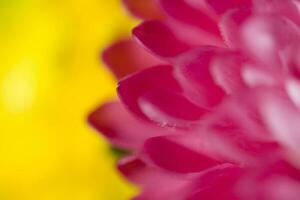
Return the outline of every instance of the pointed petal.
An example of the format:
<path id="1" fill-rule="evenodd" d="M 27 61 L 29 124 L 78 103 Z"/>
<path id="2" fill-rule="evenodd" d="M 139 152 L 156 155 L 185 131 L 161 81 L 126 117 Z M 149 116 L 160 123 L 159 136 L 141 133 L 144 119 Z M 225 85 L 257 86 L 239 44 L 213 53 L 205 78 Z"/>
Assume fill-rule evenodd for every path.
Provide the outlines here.
<path id="1" fill-rule="evenodd" d="M 155 65 L 164 63 L 163 62 L 146 51 L 141 47 L 133 41 L 128 39 L 129 40 L 122 40 L 118 41 L 109 47 L 103 52 L 102 56 L 105 63 L 118 79 L 123 77 L 136 71 Z"/>
<path id="2" fill-rule="evenodd" d="M 148 50 L 157 55 L 163 57 L 173 57 L 189 49 L 190 47 L 191 46 L 179 39 L 167 24 L 163 22 L 154 20 L 152 21 L 147 21 L 143 23 L 137 27 L 133 30 L 133 34 L 136 40 L 145 46 Z"/>
<path id="3" fill-rule="evenodd" d="M 157 4 L 155 0 L 122 0 L 127 9 L 131 12 L 132 15 L 139 18 L 148 20 L 151 19 L 159 19 L 163 17 L 163 15 L 158 4 Z"/>
<path id="4" fill-rule="evenodd" d="M 173 76 L 173 67 L 169 66 L 156 66 L 140 72 L 120 81 L 118 89 L 119 96 L 128 107 L 132 111 L 140 117 L 145 119 L 149 119 L 158 123 L 161 125 L 180 126 L 188 126 L 192 123 L 200 118 L 207 110 L 198 107 L 191 102 L 182 95 L 182 91 L 176 80 Z"/>
<path id="5" fill-rule="evenodd" d="M 198 150 L 193 149 L 187 145 L 182 143 L 182 137 L 157 137 L 148 139 L 145 143 L 144 150 L 147 157 L 156 165 L 164 169 L 175 172 L 180 173 L 192 173 L 201 171 L 220 164 L 220 162 L 203 154 Z"/>
<path id="6" fill-rule="evenodd" d="M 105 136 L 105 137 L 109 139 L 112 144 L 122 148 L 129 149 L 137 149 L 143 145 L 144 140 L 150 137 L 161 135 L 165 135 L 172 134 L 172 131 L 169 131 L 163 128 L 157 127 L 149 123 L 144 121 L 137 118 L 132 114 L 119 102 L 111 102 L 103 105 L 98 109 L 92 113 L 90 115 L 88 119 L 90 124 Z"/>
<path id="7" fill-rule="evenodd" d="M 118 167 L 122 174 L 124 175 L 132 181 L 140 186 L 142 190 L 142 194 L 134 199 L 143 199 L 148 200 L 153 199 L 158 200 L 171 198 L 175 200 L 184 200 L 184 198 L 188 192 L 187 187 L 190 181 L 179 177 L 174 176 L 159 169 L 148 165 L 139 158 L 135 156 L 131 156 L 126 158 L 121 161 Z"/>
<path id="8" fill-rule="evenodd" d="M 213 34 L 217 36 L 220 36 L 220 34 L 217 23 L 216 24 L 216 19 L 214 19 L 202 10 L 185 1 L 181 0 L 159 0 L 160 4 L 165 12 L 170 16 L 175 19 L 181 22 L 197 27 L 206 32 Z"/>
<path id="9" fill-rule="evenodd" d="M 233 53 L 228 53 L 228 54 L 217 56 L 213 59 L 211 66 L 211 70 L 210 71 L 215 82 L 229 94 L 234 93 L 241 90 L 245 88 L 246 86 L 242 78 L 242 68 L 244 64 L 244 58 L 237 54 Z"/>
<path id="10" fill-rule="evenodd" d="M 223 98 L 225 94 L 224 92 L 214 81 L 211 74 L 211 68 L 212 60 L 219 54 L 225 53 L 223 49 L 211 47 L 205 47 L 207 46 L 194 49 L 186 53 L 181 55 L 178 59 L 176 63 L 175 76 L 180 83 L 183 88 L 185 94 L 190 100 L 201 108 L 210 109 L 219 103 Z"/>

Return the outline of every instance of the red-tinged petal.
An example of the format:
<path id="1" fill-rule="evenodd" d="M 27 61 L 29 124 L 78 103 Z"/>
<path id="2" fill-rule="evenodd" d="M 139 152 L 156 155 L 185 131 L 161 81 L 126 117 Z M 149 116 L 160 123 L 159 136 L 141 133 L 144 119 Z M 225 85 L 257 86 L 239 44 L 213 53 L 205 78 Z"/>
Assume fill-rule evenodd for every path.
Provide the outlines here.
<path id="1" fill-rule="evenodd" d="M 205 155 L 200 151 L 190 147 L 183 143 L 182 143 L 181 139 L 186 139 L 181 137 L 180 138 L 174 137 L 155 137 L 148 139 L 145 143 L 144 150 L 145 154 L 151 162 L 160 167 L 167 170 L 179 173 L 193 173 L 201 171 L 220 164 L 220 162 L 216 160 Z M 190 141 L 191 143 L 194 141 Z"/>
<path id="2" fill-rule="evenodd" d="M 154 121 L 161 125 L 180 126 L 188 126 L 192 123 L 200 118 L 206 111 L 205 109 L 197 107 L 182 95 L 182 92 L 180 87 L 173 75 L 173 67 L 169 66 L 158 66 L 149 68 L 120 81 L 118 89 L 119 95 L 122 100 L 129 108 L 132 111 L 140 117 Z"/>
<path id="3" fill-rule="evenodd" d="M 155 65 L 164 63 L 163 62 L 146 51 L 135 42 L 131 40 L 122 40 L 115 43 L 104 51 L 102 55 L 104 62 L 115 75 L 119 79 L 127 75 L 139 70 Z"/>
<path id="4" fill-rule="evenodd" d="M 222 14 L 231 9 L 239 7 L 244 7 L 251 6 L 251 0 L 228 0 L 220 2 L 219 0 L 206 0 L 207 3 L 214 9 L 216 13 L 221 14 Z"/>
<path id="5" fill-rule="evenodd" d="M 191 46 L 179 39 L 167 24 L 163 22 L 159 21 L 146 21 L 134 29 L 133 32 L 135 39 L 144 45 L 148 50 L 157 55 L 163 57 L 173 57 L 184 52 L 188 50 Z"/>
<path id="6" fill-rule="evenodd" d="M 219 54 L 225 53 L 223 49 L 208 47 L 202 47 L 200 48 L 194 49 L 180 56 L 177 61 L 176 64 L 175 76 L 182 86 L 186 96 L 197 105 L 202 108 L 210 109 L 219 103 L 223 98 L 225 94 L 223 90 L 215 83 L 212 77 L 210 70 L 213 58 Z"/>
<path id="7" fill-rule="evenodd" d="M 103 135 L 109 139 L 112 144 L 122 148 L 129 149 L 137 149 L 143 145 L 144 140 L 150 137 L 161 135 L 166 135 L 171 134 L 175 131 L 170 131 L 164 128 L 158 127 L 137 118 L 131 113 L 119 102 L 111 102 L 103 105 L 98 109 L 91 114 L 88 119 L 90 124 L 103 134 Z"/>
<path id="8" fill-rule="evenodd" d="M 220 36 L 220 34 L 218 26 L 215 19 L 214 19 L 202 10 L 183 0 L 159 0 L 160 4 L 165 12 L 170 16 L 175 19 L 181 22 L 186 23 L 201 29 L 202 30 L 218 36 Z"/>
<path id="9" fill-rule="evenodd" d="M 134 183 L 141 185 L 143 185 L 147 184 L 147 179 L 149 178 L 148 174 L 152 174 L 152 172 L 143 161 L 139 159 L 135 156 L 128 156 L 119 161 L 118 166 L 119 171 L 129 180 Z"/>
<path id="10" fill-rule="evenodd" d="M 158 4 L 157 4 L 156 0 L 123 0 L 123 2 L 126 7 L 134 16 L 139 18 L 148 20 L 151 19 L 158 19 L 163 18 L 163 15 Z"/>

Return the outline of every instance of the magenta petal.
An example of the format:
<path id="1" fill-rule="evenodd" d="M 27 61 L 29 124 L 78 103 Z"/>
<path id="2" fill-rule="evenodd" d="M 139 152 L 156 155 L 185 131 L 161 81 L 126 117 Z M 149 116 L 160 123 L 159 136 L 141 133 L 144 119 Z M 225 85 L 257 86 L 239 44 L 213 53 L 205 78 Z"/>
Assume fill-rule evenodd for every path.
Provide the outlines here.
<path id="1" fill-rule="evenodd" d="M 300 160 L 298 157 L 300 153 L 297 153 L 300 143 L 299 131 L 300 127 L 299 123 L 300 119 L 300 114 L 299 110 L 290 100 L 285 94 L 281 93 L 277 93 L 270 91 L 266 91 L 264 96 L 261 99 L 260 104 L 261 112 L 267 125 L 278 142 L 282 145 L 291 153 L 295 160 L 293 161 L 299 162 Z"/>
<path id="2" fill-rule="evenodd" d="M 131 40 L 120 40 L 105 50 L 102 55 L 104 62 L 115 75 L 119 79 L 127 75 L 144 68 L 163 63 L 163 62 L 146 51 L 135 42 Z"/>
<path id="3" fill-rule="evenodd" d="M 227 13 L 224 17 L 221 25 L 223 34 L 228 45 L 236 49 L 242 50 L 243 53 L 247 55 L 255 61 L 270 67 L 280 67 L 282 58 L 281 51 L 298 42 L 300 37 L 297 26 L 284 16 L 267 14 L 255 14 L 250 15 L 251 12 L 246 10 L 237 10 Z"/>
<path id="4" fill-rule="evenodd" d="M 206 0 L 206 1 L 218 14 L 222 14 L 231 9 L 244 6 L 250 6 L 251 4 L 251 0 L 228 0 L 220 2 L 219 0 Z"/>
<path id="5" fill-rule="evenodd" d="M 156 137 L 154 138 L 148 139 L 145 143 L 144 149 L 145 153 L 150 160 L 156 165 L 167 170 L 179 173 L 189 173 L 198 172 L 220 164 L 220 162 L 203 154 L 195 149 L 193 149 L 188 146 L 183 145 L 180 141 L 176 141 L 176 136 L 174 139 L 171 137 Z"/>
<path id="6" fill-rule="evenodd" d="M 172 132 L 162 128 L 154 126 L 151 124 L 137 118 L 131 113 L 119 102 L 111 102 L 103 105 L 98 109 L 91 114 L 88 119 L 90 124 L 99 131 L 106 137 L 110 140 L 111 143 L 122 148 L 129 149 L 136 149 L 142 146 L 145 139 L 155 136 L 172 134 Z"/>
<path id="7" fill-rule="evenodd" d="M 243 25 L 241 31 L 242 40 L 241 49 L 254 59 L 269 66 L 274 67 L 280 67 L 281 59 L 281 51 L 286 48 L 300 40 L 300 35 L 297 27 L 288 20 L 282 17 L 266 16 L 255 16 L 247 20 Z M 279 30 L 278 27 L 282 27 Z"/>
<path id="8" fill-rule="evenodd" d="M 244 8 L 242 9 L 236 9 L 228 11 L 222 18 L 220 22 L 220 28 L 224 39 L 226 44 L 231 48 L 235 49 L 239 49 L 241 45 L 242 41 L 240 34 L 240 28 L 243 23 L 252 15 L 252 10 L 248 8 Z"/>
<path id="9" fill-rule="evenodd" d="M 244 63 L 244 59 L 239 55 L 233 53 L 229 53 L 224 55 L 216 56 L 213 60 L 211 66 L 211 73 L 215 82 L 229 94 L 239 91 L 245 88 L 246 86 L 243 80 L 242 75 L 242 68 Z"/>
<path id="10" fill-rule="evenodd" d="M 206 13 L 194 6 L 194 7 L 190 4 L 185 1 L 181 0 L 159 0 L 160 3 L 162 7 L 166 12 L 168 15 L 181 22 L 195 26 L 199 28 L 204 31 L 220 36 L 220 34 L 216 21 Z"/>
<path id="11" fill-rule="evenodd" d="M 295 23 L 298 25 L 300 25 L 300 18 L 299 11 L 296 4 L 293 0 L 283 0 L 285 1 L 279 0 L 253 0 L 253 6 L 256 13 L 267 14 L 265 13 L 276 15 L 280 15 L 289 19 L 294 23 Z"/>
<path id="12" fill-rule="evenodd" d="M 212 60 L 219 54 L 224 53 L 224 50 L 222 49 L 210 47 L 203 47 L 194 49 L 180 56 L 178 60 L 175 72 L 175 76 L 182 86 L 184 90 L 186 96 L 197 105 L 202 108 L 210 109 L 219 103 L 223 98 L 225 94 L 223 90 L 215 83 L 213 79 L 210 71 L 211 71 Z"/>
<path id="13" fill-rule="evenodd" d="M 159 21 L 153 21 L 155 20 L 151 21 L 147 21 L 143 23 L 137 27 L 133 30 L 134 37 L 141 43 L 150 51 L 155 54 L 162 57 L 173 57 L 189 49 L 190 45 L 187 44 L 179 39 L 175 34 L 170 28 L 170 27 L 163 22 Z"/>
<path id="14" fill-rule="evenodd" d="M 118 167 L 121 173 L 127 177 L 128 179 L 137 184 L 141 187 L 142 194 L 134 199 L 143 199 L 148 200 L 153 199 L 158 200 L 171 198 L 175 200 L 183 200 L 187 193 L 189 188 L 188 187 L 190 180 L 186 180 L 172 175 L 173 174 L 166 173 L 157 168 L 148 165 L 142 161 L 142 160 L 135 156 L 125 158 L 120 162 Z"/>
<path id="15" fill-rule="evenodd" d="M 156 0 L 123 0 L 124 4 L 129 11 L 135 16 L 139 18 L 146 19 L 158 19 L 163 17 L 163 15 L 159 7 L 159 6 L 156 2 Z"/>
<path id="16" fill-rule="evenodd" d="M 147 173 L 148 171 L 150 175 L 151 173 L 151 171 L 149 170 L 144 162 L 136 157 L 137 156 L 130 156 L 123 158 L 118 164 L 118 168 L 121 173 L 128 179 L 133 182 L 140 185 L 145 185 L 145 182 L 147 182 L 147 177 L 145 177 L 149 175 Z"/>
<path id="17" fill-rule="evenodd" d="M 179 126 L 185 125 L 187 126 L 194 121 L 198 120 L 206 111 L 205 109 L 197 107 L 182 95 L 182 90 L 173 76 L 173 68 L 170 66 L 156 66 L 140 72 L 120 81 L 118 89 L 119 95 L 122 100 L 129 108 L 132 111 L 141 117 L 152 120 L 162 125 Z"/>
<path id="18" fill-rule="evenodd" d="M 238 200 L 240 199 L 236 193 L 236 185 L 239 179 L 243 174 L 242 169 L 232 166 L 224 166 L 223 168 L 217 169 L 212 170 L 199 177 L 197 182 L 195 185 L 196 189 L 186 200 L 201 200 L 199 199 L 208 200 L 220 200 L 220 196 L 222 200 Z"/>

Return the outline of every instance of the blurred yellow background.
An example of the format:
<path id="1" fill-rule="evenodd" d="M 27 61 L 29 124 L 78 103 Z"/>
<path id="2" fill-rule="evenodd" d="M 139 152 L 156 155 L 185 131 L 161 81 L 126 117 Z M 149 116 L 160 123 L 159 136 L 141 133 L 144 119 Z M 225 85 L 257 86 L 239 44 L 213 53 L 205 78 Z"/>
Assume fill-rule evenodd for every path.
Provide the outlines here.
<path id="1" fill-rule="evenodd" d="M 101 65 L 99 57 L 100 50 L 116 38 L 128 33 L 134 22 L 122 8 L 120 0 L 0 0 L 0 121 L 0 200 L 125 200 L 135 193 L 134 189 L 126 183 L 114 169 L 115 159 L 110 151 L 107 143 L 93 130 L 86 124 L 86 117 L 88 113 L 102 102 L 115 96 L 115 82 L 113 78 Z"/>

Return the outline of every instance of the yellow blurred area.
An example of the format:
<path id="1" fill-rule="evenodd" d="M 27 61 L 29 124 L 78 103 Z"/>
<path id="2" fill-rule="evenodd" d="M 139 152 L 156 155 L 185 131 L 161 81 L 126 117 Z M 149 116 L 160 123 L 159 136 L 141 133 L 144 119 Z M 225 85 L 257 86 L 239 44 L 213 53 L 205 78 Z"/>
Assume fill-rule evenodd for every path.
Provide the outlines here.
<path id="1" fill-rule="evenodd" d="M 0 200 L 125 200 L 135 193 L 134 189 L 126 183 L 114 169 L 115 160 L 110 151 L 107 143 L 93 130 L 86 124 L 86 117 L 88 113 L 103 101 L 114 97 L 115 82 L 110 74 L 101 66 L 99 56 L 100 50 L 115 38 L 129 32 L 130 27 L 134 24 L 122 8 L 119 0 L 0 0 L 0 122 Z"/>

